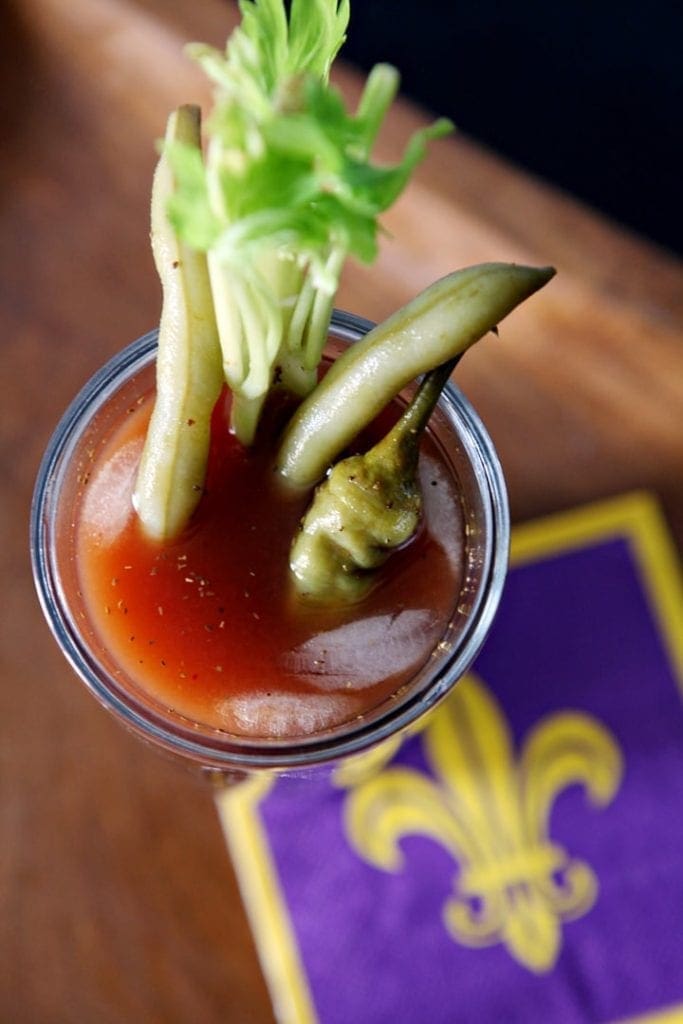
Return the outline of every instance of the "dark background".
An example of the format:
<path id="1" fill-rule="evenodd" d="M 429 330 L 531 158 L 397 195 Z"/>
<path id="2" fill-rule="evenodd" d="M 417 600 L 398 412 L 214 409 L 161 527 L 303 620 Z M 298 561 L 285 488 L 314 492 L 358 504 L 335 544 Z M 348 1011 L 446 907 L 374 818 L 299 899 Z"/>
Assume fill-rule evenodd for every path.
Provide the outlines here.
<path id="1" fill-rule="evenodd" d="M 341 56 L 364 69 L 383 59 L 401 69 L 403 91 L 428 109 L 451 118 L 459 129 L 521 166 L 559 186 L 623 224 L 679 253 L 683 250 L 681 214 L 681 125 L 683 49 L 683 4 L 643 0 L 559 2 L 482 0 L 352 0 L 351 28 Z"/>

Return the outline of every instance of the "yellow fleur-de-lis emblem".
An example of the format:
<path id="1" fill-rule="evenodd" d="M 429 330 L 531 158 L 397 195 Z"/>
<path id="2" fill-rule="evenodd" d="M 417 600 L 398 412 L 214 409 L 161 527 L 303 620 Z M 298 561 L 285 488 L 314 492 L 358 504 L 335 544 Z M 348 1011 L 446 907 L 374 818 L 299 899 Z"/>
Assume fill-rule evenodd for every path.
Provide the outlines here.
<path id="1" fill-rule="evenodd" d="M 617 744 L 605 728 L 590 715 L 574 711 L 557 712 L 536 725 L 528 735 L 517 761 L 509 728 L 496 701 L 481 682 L 470 675 L 461 681 L 452 697 L 431 718 L 423 733 L 423 749 L 435 778 L 406 767 L 394 766 L 369 776 L 359 762 L 345 805 L 346 830 L 356 851 L 371 864 L 388 871 L 399 871 L 405 866 L 399 840 L 405 835 L 419 833 L 444 844 L 459 865 L 452 890 L 443 907 L 443 923 L 453 939 L 472 948 L 501 943 L 518 962 L 537 973 L 550 971 L 560 951 L 562 922 L 583 916 L 594 904 L 598 889 L 597 876 L 587 863 L 570 855 L 564 847 L 550 838 L 550 810 L 559 792 L 572 784 L 582 785 L 592 804 L 606 806 L 619 788 L 623 763 Z"/>

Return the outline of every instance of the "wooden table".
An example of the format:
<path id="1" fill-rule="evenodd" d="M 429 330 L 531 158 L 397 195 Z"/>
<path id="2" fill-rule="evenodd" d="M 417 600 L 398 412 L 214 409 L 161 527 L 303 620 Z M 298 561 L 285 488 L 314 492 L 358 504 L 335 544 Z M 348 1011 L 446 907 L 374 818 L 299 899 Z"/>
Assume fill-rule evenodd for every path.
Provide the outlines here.
<path id="1" fill-rule="evenodd" d="M 77 684 L 48 634 L 34 599 L 27 554 L 27 514 L 37 463 L 59 414 L 86 377 L 124 343 L 145 332 L 158 318 L 159 295 L 148 247 L 147 206 L 155 140 L 162 132 L 167 111 L 182 100 L 206 100 L 207 90 L 181 53 L 181 42 L 194 37 L 221 44 L 236 14 L 217 0 L 194 4 L 178 0 L 18 0 L 0 16 L 3 119 L 1 236 L 2 242 L 2 561 L 6 592 L 1 620 L 2 834 L 0 869 L 2 956 L 0 1020 L 15 1022 L 268 1022 L 271 1012 L 208 790 L 201 780 L 130 739 Z M 683 272 L 673 258 L 621 232 L 538 181 L 531 180 L 459 136 L 436 146 L 416 182 L 385 222 L 394 237 L 371 272 L 351 267 L 345 277 L 339 305 L 379 318 L 433 279 L 458 266 L 493 258 L 556 263 L 558 279 L 464 362 L 458 377 L 489 427 L 502 455 L 516 520 L 633 488 L 656 491 L 679 546 L 683 546 Z M 394 155 L 422 115 L 403 103 L 392 117 L 382 145 L 384 156 Z M 353 74 L 339 77 L 350 96 L 359 90 Z"/>

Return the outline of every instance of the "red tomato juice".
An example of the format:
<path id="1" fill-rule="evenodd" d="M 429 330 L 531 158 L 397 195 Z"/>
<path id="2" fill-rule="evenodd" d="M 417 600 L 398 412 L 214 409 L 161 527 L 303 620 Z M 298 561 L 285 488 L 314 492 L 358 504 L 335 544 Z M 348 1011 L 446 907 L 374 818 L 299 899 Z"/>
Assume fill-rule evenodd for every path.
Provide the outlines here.
<path id="1" fill-rule="evenodd" d="M 131 411 L 98 453 L 81 501 L 76 536 L 79 581 L 94 630 L 123 673 L 146 696 L 184 719 L 236 735 L 288 739 L 313 735 L 357 718 L 398 693 L 425 662 L 441 638 L 457 601 L 462 576 L 463 522 L 456 485 L 432 440 L 424 439 L 420 466 L 425 508 L 419 536 L 389 560 L 373 590 L 357 605 L 325 608 L 303 603 L 295 594 L 288 568 L 289 546 L 311 495 L 291 494 L 273 470 L 273 436 L 278 414 L 273 412 L 259 443 L 245 450 L 228 430 L 228 398 L 220 400 L 214 413 L 211 450 L 205 490 L 190 526 L 178 540 L 161 546 L 144 537 L 132 507 L 132 490 L 153 400 L 151 393 Z"/>

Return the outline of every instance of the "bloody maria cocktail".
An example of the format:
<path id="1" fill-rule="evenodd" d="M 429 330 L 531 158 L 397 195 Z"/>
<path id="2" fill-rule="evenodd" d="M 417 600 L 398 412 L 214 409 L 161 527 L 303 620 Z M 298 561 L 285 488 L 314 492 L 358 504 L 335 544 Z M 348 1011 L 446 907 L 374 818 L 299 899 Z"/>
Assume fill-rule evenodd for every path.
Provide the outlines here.
<path id="1" fill-rule="evenodd" d="M 486 433 L 468 403 L 450 385 L 444 392 L 422 444 L 420 473 L 425 504 L 420 536 L 393 557 L 377 586 L 358 603 L 340 607 L 308 607 L 294 597 L 286 569 L 291 533 L 309 498 L 283 497 L 272 470 L 272 452 L 266 440 L 247 453 L 225 429 L 226 405 L 222 399 L 215 409 L 209 470 L 200 510 L 185 534 L 170 544 L 155 544 L 144 537 L 133 514 L 131 495 L 154 387 L 155 334 L 151 334 L 120 353 L 93 378 L 66 413 L 49 446 L 38 479 L 32 517 L 32 547 L 37 585 L 47 618 L 67 658 L 98 699 L 133 730 L 161 746 L 209 767 L 239 770 L 270 767 L 291 768 L 327 762 L 363 749 L 412 723 L 443 697 L 476 656 L 497 606 L 506 568 L 509 527 L 506 500 L 499 464 Z M 334 313 L 328 354 L 362 335 L 370 325 L 346 314 Z"/>

